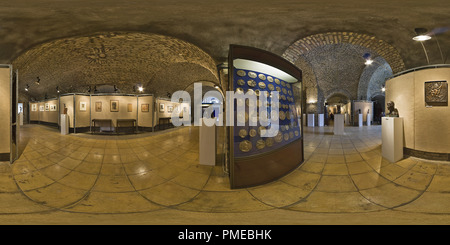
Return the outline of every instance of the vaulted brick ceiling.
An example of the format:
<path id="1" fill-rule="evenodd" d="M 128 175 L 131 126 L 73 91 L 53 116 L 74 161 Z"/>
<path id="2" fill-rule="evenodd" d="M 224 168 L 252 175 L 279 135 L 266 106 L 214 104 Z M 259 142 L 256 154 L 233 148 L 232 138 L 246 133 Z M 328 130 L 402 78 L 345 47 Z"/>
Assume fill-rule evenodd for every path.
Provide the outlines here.
<path id="1" fill-rule="evenodd" d="M 91 37 L 99 33 L 124 32 L 160 35 L 182 41 L 203 51 L 217 64 L 226 61 L 229 44 L 238 44 L 256 47 L 272 52 L 281 56 L 296 42 L 310 36 L 333 32 L 344 32 L 370 36 L 385 43 L 398 53 L 404 65 L 404 69 L 427 65 L 423 48 L 420 44 L 410 39 L 415 35 L 414 28 L 421 27 L 431 30 L 449 25 L 450 2 L 446 0 L 372 1 L 349 0 L 339 1 L 328 0 L 310 1 L 286 0 L 275 1 L 263 0 L 244 1 L 240 0 L 216 1 L 192 0 L 188 1 L 172 0 L 132 0 L 128 1 L 110 0 L 98 0 L 94 1 L 82 0 L 67 1 L 53 0 L 17 0 L 1 2 L 0 11 L 0 63 L 16 63 L 27 51 L 45 44 L 76 37 Z M 450 32 L 444 32 L 437 35 L 425 44 L 431 64 L 447 62 L 450 49 Z M 91 59 L 92 71 L 71 67 L 58 71 L 61 77 L 68 77 L 83 74 L 87 77 L 96 75 L 97 67 L 107 65 L 95 63 L 102 60 L 102 45 L 99 50 L 91 49 L 89 55 L 84 54 L 84 59 Z M 191 81 L 196 79 L 215 80 L 215 76 L 210 71 L 209 66 L 185 60 L 191 74 L 182 79 Z M 45 76 L 37 71 L 25 78 L 28 67 L 19 70 L 21 86 L 33 82 L 34 76 Z M 113 77 L 118 81 L 133 80 L 134 69 L 128 71 L 129 77 Z M 59 76 L 54 76 L 49 88 L 58 84 Z M 69 64 L 70 57 L 59 57 L 65 60 L 65 64 Z M 157 72 L 153 71 L 143 77 L 147 78 Z M 57 53 L 48 59 L 57 59 Z M 157 80 L 165 80 L 162 74 Z M 104 79 L 112 78 L 105 74 Z"/>

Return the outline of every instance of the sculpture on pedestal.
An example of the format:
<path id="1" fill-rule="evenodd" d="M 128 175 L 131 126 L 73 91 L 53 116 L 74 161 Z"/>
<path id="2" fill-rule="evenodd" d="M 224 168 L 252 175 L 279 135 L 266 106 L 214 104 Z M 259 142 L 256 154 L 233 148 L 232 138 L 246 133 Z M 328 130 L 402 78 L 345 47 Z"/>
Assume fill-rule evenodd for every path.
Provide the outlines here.
<path id="1" fill-rule="evenodd" d="M 385 116 L 390 117 L 399 117 L 399 115 L 398 111 L 395 107 L 395 105 L 393 101 L 391 101 L 387 103 L 388 114 Z"/>

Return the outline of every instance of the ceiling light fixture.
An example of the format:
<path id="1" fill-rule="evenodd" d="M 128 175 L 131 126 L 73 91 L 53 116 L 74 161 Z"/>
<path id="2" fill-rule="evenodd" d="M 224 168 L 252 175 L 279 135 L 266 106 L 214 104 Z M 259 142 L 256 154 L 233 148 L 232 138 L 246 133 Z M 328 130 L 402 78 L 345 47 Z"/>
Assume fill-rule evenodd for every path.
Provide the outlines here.
<path id="1" fill-rule="evenodd" d="M 431 39 L 431 36 L 428 35 L 427 30 L 428 29 L 422 28 L 415 28 L 414 30 L 417 35 L 418 36 L 413 37 L 413 40 L 418 41 L 419 41 L 424 51 L 427 61 L 428 64 L 430 64 L 429 58 L 425 47 L 423 43 L 425 41 Z"/>
<path id="2" fill-rule="evenodd" d="M 365 60 L 365 65 L 370 65 L 374 62 L 373 61 L 371 58 L 371 54 L 369 53 L 365 53 L 363 56 L 363 57 Z"/>
<path id="3" fill-rule="evenodd" d="M 38 76 L 37 79 L 35 82 L 37 85 L 40 85 L 40 78 Z"/>
<path id="4" fill-rule="evenodd" d="M 60 93 L 59 86 L 57 86 L 56 89 L 57 93 Z"/>
<path id="5" fill-rule="evenodd" d="M 27 84 L 25 88 L 25 91 L 29 91 L 29 85 Z"/>
<path id="6" fill-rule="evenodd" d="M 427 34 L 427 29 L 423 28 L 415 28 L 415 32 L 417 35 L 412 38 L 415 41 L 419 41 L 421 42 L 432 39 L 431 38 L 431 36 Z"/>

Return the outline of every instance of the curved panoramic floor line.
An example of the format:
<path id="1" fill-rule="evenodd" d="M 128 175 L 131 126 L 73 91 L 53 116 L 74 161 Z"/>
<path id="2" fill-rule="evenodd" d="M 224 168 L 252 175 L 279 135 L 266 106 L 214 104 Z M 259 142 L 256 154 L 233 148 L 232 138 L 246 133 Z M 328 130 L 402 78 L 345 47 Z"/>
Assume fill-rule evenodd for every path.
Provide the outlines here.
<path id="1" fill-rule="evenodd" d="M 80 134 L 63 136 L 55 129 L 37 125 L 26 125 L 21 132 L 28 140 L 19 159 L 13 165 L 1 168 L 0 183 L 8 183 L 0 189 L 0 197 L 18 207 L 0 209 L 2 214 L 44 214 L 58 211 L 75 214 L 149 214 L 164 210 L 210 214 L 246 214 L 282 210 L 299 214 L 325 214 L 346 215 L 383 213 L 389 211 L 413 214 L 417 213 L 450 215 L 450 209 L 445 201 L 450 201 L 450 166 L 447 162 L 426 161 L 409 157 L 392 164 L 381 157 L 381 128 L 377 126 L 362 128 L 346 127 L 347 134 L 339 137 L 329 133 L 332 129 L 328 127 L 317 129 L 305 128 L 305 160 L 303 164 L 282 178 L 267 184 L 250 188 L 230 189 L 228 175 L 223 172 L 222 166 L 204 166 L 198 164 L 198 129 L 191 127 L 179 128 L 156 134 L 151 133 L 125 137 L 88 135 Z M 429 200 L 443 200 L 430 205 Z M 24 196 L 23 201 L 18 195 Z"/>

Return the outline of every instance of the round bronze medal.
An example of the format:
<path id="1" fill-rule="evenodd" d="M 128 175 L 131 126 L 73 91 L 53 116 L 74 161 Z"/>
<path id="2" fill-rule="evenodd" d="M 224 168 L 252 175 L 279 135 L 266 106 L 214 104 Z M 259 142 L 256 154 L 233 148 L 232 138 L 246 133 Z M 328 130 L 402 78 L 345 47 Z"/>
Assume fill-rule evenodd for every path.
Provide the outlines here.
<path id="1" fill-rule="evenodd" d="M 239 149 L 243 152 L 247 152 L 251 150 L 252 148 L 252 143 L 250 141 L 246 140 L 242 141 L 239 145 Z"/>
<path id="2" fill-rule="evenodd" d="M 246 72 L 243 70 L 238 70 L 237 73 L 237 75 L 242 77 L 246 75 Z"/>
<path id="3" fill-rule="evenodd" d="M 241 138 L 245 138 L 248 134 L 246 129 L 242 129 L 239 131 L 239 135 Z"/>
<path id="4" fill-rule="evenodd" d="M 256 143 L 256 145 L 257 149 L 261 150 L 262 149 L 265 147 L 265 141 L 261 139 L 259 139 Z"/>
<path id="5" fill-rule="evenodd" d="M 263 74 L 259 74 L 258 76 L 260 80 L 266 80 L 266 76 Z"/>
<path id="6" fill-rule="evenodd" d="M 266 88 L 266 84 L 263 82 L 259 82 L 258 85 L 261 89 L 265 89 Z"/>

